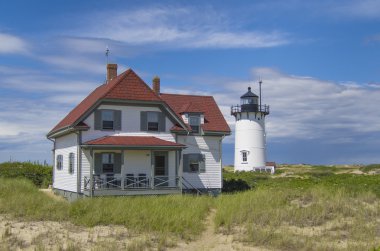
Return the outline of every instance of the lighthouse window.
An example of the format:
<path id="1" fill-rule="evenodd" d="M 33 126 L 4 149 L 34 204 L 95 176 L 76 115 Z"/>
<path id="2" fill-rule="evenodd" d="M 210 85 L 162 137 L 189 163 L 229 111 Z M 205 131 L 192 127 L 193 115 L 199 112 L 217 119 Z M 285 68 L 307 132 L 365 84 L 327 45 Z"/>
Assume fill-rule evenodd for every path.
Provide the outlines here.
<path id="1" fill-rule="evenodd" d="M 250 152 L 246 150 L 243 150 L 242 152 L 241 150 L 242 162 L 244 164 L 248 163 L 247 162 L 247 157 L 249 153 Z"/>
<path id="2" fill-rule="evenodd" d="M 242 152 L 242 160 L 243 162 L 247 162 L 247 152 Z"/>

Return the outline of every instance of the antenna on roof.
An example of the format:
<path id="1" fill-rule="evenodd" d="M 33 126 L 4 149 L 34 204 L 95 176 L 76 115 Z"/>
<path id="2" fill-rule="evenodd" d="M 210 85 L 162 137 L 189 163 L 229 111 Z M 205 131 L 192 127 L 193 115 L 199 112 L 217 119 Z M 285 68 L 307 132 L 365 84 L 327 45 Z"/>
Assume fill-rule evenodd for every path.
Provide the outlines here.
<path id="1" fill-rule="evenodd" d="M 262 96 L 262 93 L 261 89 L 262 81 L 261 77 L 259 77 L 259 83 L 258 81 L 259 85 L 259 106 L 261 110 L 262 101 L 261 103 Z"/>
<path id="2" fill-rule="evenodd" d="M 106 59 L 106 63 L 108 64 L 109 55 L 110 51 L 108 45 L 106 47 L 106 53 L 105 51 Z"/>

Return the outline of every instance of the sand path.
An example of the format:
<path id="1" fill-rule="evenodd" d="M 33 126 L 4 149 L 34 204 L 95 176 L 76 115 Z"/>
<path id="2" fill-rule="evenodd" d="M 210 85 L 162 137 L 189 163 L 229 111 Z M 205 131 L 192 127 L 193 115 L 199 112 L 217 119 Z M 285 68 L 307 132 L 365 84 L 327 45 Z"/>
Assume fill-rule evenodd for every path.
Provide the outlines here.
<path id="1" fill-rule="evenodd" d="M 202 251 L 229 251 L 233 250 L 246 251 L 264 251 L 268 249 L 264 249 L 255 247 L 249 247 L 245 246 L 240 242 L 235 241 L 233 235 L 226 235 L 215 232 L 214 222 L 214 218 L 216 214 L 216 210 L 212 209 L 206 219 L 206 227 L 205 231 L 201 234 L 200 238 L 194 241 L 186 243 L 180 243 L 174 248 L 167 250 L 176 251 L 195 251 L 193 250 Z"/>

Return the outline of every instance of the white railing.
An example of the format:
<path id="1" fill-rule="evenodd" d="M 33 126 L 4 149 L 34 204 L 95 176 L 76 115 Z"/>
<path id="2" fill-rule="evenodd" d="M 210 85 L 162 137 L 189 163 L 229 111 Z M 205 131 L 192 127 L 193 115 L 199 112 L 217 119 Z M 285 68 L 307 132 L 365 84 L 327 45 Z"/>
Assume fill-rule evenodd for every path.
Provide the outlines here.
<path id="1" fill-rule="evenodd" d="M 155 189 L 176 188 L 180 188 L 180 176 L 156 176 L 152 177 L 148 176 L 136 176 L 126 175 L 124 178 L 119 175 L 107 175 L 102 177 L 99 175 L 93 175 L 93 185 L 92 190 L 115 189 L 125 190 L 130 189 Z M 90 177 L 86 176 L 84 178 L 84 190 L 91 190 L 91 182 Z"/>

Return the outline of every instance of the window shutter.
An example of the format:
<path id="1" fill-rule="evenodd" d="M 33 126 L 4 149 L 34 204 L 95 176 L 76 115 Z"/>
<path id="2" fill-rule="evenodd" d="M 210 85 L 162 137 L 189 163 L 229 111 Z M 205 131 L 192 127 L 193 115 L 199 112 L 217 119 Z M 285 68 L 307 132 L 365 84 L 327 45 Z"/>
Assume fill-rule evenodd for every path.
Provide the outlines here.
<path id="1" fill-rule="evenodd" d="M 165 115 L 163 112 L 160 112 L 159 115 L 159 131 L 161 132 L 165 132 L 166 128 L 166 124 Z"/>
<path id="2" fill-rule="evenodd" d="M 102 154 L 100 153 L 95 153 L 95 166 L 94 168 L 95 174 L 101 174 L 102 172 Z"/>
<path id="3" fill-rule="evenodd" d="M 189 169 L 189 154 L 184 154 L 183 157 L 183 172 L 187 172 L 191 171 Z"/>
<path id="4" fill-rule="evenodd" d="M 114 130 L 121 130 L 121 111 L 119 110 L 114 110 Z"/>
<path id="5" fill-rule="evenodd" d="M 201 173 L 205 173 L 206 171 L 205 160 L 205 156 L 204 154 L 200 154 L 198 155 L 199 167 L 199 172 Z"/>
<path id="6" fill-rule="evenodd" d="M 119 153 L 115 153 L 114 156 L 114 173 L 121 173 L 121 154 Z"/>
<path id="7" fill-rule="evenodd" d="M 97 130 L 101 130 L 102 128 L 101 114 L 101 110 L 95 110 L 94 117 L 94 129 Z"/>
<path id="8" fill-rule="evenodd" d="M 147 131 L 147 112 L 143 111 L 140 114 L 140 130 L 143 131 Z"/>

